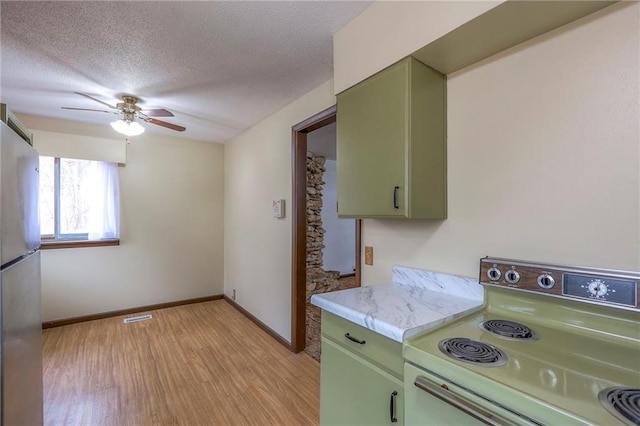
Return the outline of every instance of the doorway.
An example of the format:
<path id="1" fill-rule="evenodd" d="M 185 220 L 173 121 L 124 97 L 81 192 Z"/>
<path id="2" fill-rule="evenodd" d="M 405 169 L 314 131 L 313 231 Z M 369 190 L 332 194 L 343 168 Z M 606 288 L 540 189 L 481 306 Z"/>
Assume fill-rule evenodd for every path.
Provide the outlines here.
<path id="1" fill-rule="evenodd" d="M 305 348 L 307 331 L 307 262 L 308 238 L 308 226 L 313 224 L 308 221 L 307 203 L 308 181 L 307 176 L 308 170 L 307 159 L 309 133 L 331 125 L 336 122 L 336 107 L 333 106 L 292 127 L 293 188 L 292 207 L 292 315 L 291 350 L 297 354 Z M 355 240 L 351 240 L 353 244 L 353 270 L 353 285 L 360 286 L 360 230 L 361 224 L 360 220 L 355 220 L 353 228 Z M 343 264 L 338 271 L 338 275 L 350 275 Z M 315 213 L 311 213 L 313 223 L 317 220 Z M 312 238 L 317 238 L 318 232 L 312 232 Z M 310 283 L 310 290 L 315 289 L 315 283 Z M 316 157 L 323 157 L 322 164 L 327 156 L 320 154 Z M 315 267 L 312 273 L 317 272 Z M 314 188 L 309 191 L 314 193 Z M 317 142 L 313 142 L 317 147 Z"/>

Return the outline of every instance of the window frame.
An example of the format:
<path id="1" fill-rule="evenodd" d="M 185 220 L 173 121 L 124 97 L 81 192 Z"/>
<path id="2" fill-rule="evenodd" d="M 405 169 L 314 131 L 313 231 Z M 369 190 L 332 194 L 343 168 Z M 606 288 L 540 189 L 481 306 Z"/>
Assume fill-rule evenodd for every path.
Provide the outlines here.
<path id="1" fill-rule="evenodd" d="M 55 157 L 47 156 L 54 159 L 54 234 L 40 234 L 41 249 L 49 249 L 68 248 L 85 247 L 108 246 L 119 245 L 120 238 L 111 239 L 91 240 L 88 239 L 88 233 L 75 233 L 61 234 L 60 229 L 60 219 L 61 215 L 60 196 L 61 192 L 60 188 L 61 180 L 61 157 Z"/>
<path id="2" fill-rule="evenodd" d="M 104 239 L 102 240 L 68 240 L 64 241 L 48 240 L 41 240 L 40 250 L 58 249 L 73 248 L 90 247 L 113 246 L 120 246 L 120 239 Z"/>

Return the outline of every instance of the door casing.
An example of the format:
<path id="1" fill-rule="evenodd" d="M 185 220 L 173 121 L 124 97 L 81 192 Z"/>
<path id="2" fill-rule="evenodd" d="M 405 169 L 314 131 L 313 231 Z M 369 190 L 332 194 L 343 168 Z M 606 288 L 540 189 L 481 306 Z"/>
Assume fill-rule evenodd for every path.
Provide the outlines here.
<path id="1" fill-rule="evenodd" d="M 297 124 L 292 127 L 292 236 L 291 307 L 291 351 L 297 353 L 303 350 L 305 346 L 306 330 L 306 172 L 307 134 L 336 121 L 336 107 L 335 105 Z M 361 219 L 356 219 L 355 275 L 356 285 L 360 287 L 361 281 Z"/>

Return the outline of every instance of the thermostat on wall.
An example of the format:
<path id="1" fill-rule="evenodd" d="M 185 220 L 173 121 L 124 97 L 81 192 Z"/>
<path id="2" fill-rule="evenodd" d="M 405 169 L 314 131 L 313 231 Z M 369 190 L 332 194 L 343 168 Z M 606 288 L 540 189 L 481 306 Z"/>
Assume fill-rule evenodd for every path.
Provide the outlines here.
<path id="1" fill-rule="evenodd" d="M 284 218 L 285 216 L 285 201 L 284 199 L 280 199 L 278 200 L 274 200 L 273 203 L 273 217 L 278 218 Z"/>

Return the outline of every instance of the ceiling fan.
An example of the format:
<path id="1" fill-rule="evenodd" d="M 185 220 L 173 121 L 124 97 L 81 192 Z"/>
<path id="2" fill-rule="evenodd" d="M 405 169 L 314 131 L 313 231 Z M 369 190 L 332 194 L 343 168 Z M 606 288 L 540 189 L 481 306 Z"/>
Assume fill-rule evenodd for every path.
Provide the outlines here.
<path id="1" fill-rule="evenodd" d="M 144 128 L 135 120 L 138 118 L 143 121 L 181 132 L 187 129 L 184 127 L 153 118 L 151 117 L 173 117 L 172 113 L 165 109 L 151 109 L 145 110 L 136 105 L 139 100 L 137 97 L 126 95 L 122 96 L 123 102 L 118 103 L 114 106 L 84 93 L 74 92 L 79 95 L 83 96 L 99 103 L 111 109 L 111 111 L 107 110 L 89 109 L 82 108 L 62 107 L 62 109 L 100 112 L 118 114 L 122 115 L 121 119 L 111 123 L 111 126 L 117 131 L 128 136 L 135 136 L 144 132 Z"/>

